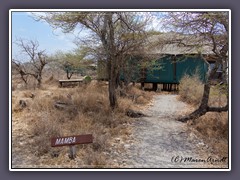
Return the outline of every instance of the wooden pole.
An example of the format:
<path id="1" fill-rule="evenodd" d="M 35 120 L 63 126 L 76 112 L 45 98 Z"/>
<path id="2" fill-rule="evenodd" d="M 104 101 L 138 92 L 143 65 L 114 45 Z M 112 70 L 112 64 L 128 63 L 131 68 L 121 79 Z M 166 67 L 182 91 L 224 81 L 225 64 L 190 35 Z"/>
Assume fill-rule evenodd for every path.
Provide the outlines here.
<path id="1" fill-rule="evenodd" d="M 74 145 L 70 145 L 69 148 L 69 158 L 71 159 L 75 159 L 76 157 L 76 147 Z"/>

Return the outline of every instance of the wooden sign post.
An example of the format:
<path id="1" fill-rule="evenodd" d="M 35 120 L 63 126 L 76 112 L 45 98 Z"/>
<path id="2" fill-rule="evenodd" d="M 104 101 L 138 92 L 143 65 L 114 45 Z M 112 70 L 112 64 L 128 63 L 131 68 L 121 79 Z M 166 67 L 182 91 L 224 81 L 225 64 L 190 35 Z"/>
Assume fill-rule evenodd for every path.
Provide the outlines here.
<path id="1" fill-rule="evenodd" d="M 92 134 L 88 134 L 84 135 L 77 135 L 71 136 L 59 137 L 51 138 L 51 146 L 54 147 L 65 146 L 69 146 L 69 157 L 70 159 L 74 159 L 76 156 L 76 149 L 75 145 L 78 144 L 88 144 L 93 142 L 93 138 Z"/>

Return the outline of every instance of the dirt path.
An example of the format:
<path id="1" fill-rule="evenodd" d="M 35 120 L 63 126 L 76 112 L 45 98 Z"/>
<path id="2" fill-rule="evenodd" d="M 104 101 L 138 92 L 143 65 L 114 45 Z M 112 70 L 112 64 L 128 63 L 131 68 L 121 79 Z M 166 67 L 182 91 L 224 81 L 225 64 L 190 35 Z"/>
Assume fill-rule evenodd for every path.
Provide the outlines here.
<path id="1" fill-rule="evenodd" d="M 175 119 L 183 110 L 187 108 L 186 104 L 177 100 L 176 95 L 159 95 L 154 97 L 153 105 L 143 112 L 150 117 L 147 117 L 136 119 L 132 125 L 133 129 L 133 135 L 134 143 L 124 145 L 127 150 L 125 153 L 120 156 L 122 162 L 121 167 L 126 168 L 201 168 L 218 167 L 216 164 L 212 166 L 207 158 L 211 156 L 210 151 L 207 146 L 192 133 L 187 128 L 186 124 L 176 121 Z M 185 158 L 192 158 L 188 160 L 184 162 Z M 198 162 L 200 161 L 207 161 L 205 162 Z M 199 161 L 197 162 L 191 162 L 193 161 Z"/>

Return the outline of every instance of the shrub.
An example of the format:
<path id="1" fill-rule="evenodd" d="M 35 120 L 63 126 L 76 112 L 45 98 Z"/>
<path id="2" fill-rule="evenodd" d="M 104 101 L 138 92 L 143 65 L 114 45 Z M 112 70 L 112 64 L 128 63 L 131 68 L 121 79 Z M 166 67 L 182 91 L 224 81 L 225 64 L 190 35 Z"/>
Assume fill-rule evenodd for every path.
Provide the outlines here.
<path id="1" fill-rule="evenodd" d="M 90 83 L 92 79 L 90 76 L 84 76 L 84 82 L 86 83 Z"/>
<path id="2" fill-rule="evenodd" d="M 203 92 L 203 83 L 202 83 L 197 75 L 192 76 L 186 75 L 180 80 L 179 91 L 180 99 L 185 102 L 196 105 L 200 104 L 202 98 Z"/>

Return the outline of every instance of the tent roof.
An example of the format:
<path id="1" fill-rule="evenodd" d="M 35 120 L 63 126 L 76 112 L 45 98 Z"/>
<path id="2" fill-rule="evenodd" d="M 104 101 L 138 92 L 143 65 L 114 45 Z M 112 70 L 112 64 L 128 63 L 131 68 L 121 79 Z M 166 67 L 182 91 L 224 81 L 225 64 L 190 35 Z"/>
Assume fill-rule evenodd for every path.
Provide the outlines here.
<path id="1" fill-rule="evenodd" d="M 148 38 L 147 46 L 145 47 L 147 52 L 151 54 L 170 54 L 174 55 L 183 54 L 199 54 L 199 53 L 208 55 L 209 54 L 213 54 L 211 44 L 201 37 L 194 35 L 185 35 L 177 33 L 171 32 L 167 33 L 162 33 L 158 35 L 153 35 Z"/>

